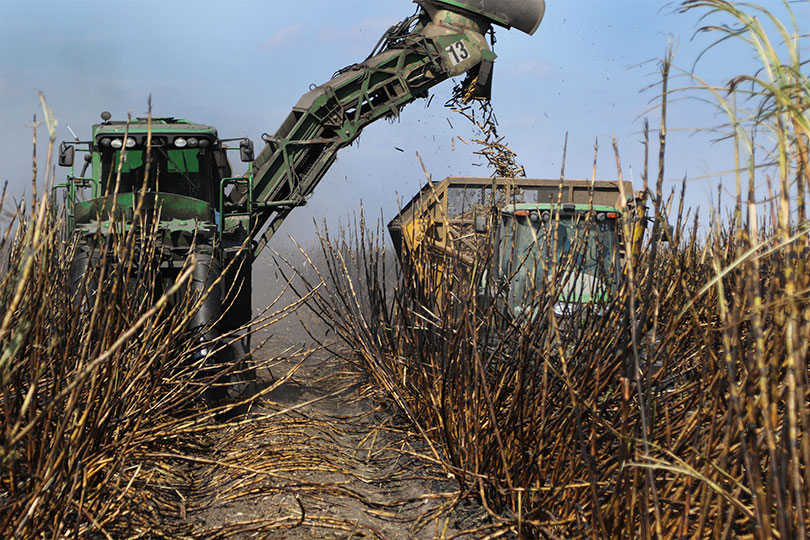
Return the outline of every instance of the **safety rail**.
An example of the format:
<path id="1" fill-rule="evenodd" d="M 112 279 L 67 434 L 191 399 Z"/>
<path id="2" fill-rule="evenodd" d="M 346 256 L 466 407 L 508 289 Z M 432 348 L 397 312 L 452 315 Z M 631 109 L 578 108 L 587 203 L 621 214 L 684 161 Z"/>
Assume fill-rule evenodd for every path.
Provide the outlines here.
<path id="1" fill-rule="evenodd" d="M 223 246 L 223 239 L 225 232 L 225 225 L 228 218 L 247 218 L 248 222 L 247 231 L 249 235 L 252 232 L 254 219 L 253 178 L 250 176 L 230 177 L 223 178 L 220 182 L 219 199 L 219 219 L 217 225 L 217 233 L 219 237 L 218 245 Z M 237 186 L 245 186 L 247 195 L 247 199 L 246 204 L 240 204 L 235 206 L 244 208 L 239 210 L 226 212 L 225 199 L 226 201 L 225 189 L 230 185 Z"/>
<path id="2" fill-rule="evenodd" d="M 75 216 L 74 205 L 76 200 L 77 188 L 87 188 L 94 184 L 98 184 L 94 178 L 88 177 L 76 177 L 69 173 L 65 182 L 53 185 L 51 192 L 52 200 L 56 201 L 57 190 L 61 189 L 65 189 L 67 195 L 66 199 L 65 212 L 66 227 L 64 228 L 66 240 L 75 226 Z M 54 210 L 58 207 L 55 203 Z"/>

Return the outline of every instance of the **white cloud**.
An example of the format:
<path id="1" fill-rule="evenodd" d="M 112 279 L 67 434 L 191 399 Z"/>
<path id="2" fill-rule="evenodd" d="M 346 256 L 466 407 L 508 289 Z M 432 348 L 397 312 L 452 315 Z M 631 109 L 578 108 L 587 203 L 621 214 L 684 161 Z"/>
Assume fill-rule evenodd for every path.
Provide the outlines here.
<path id="1" fill-rule="evenodd" d="M 287 45 L 298 39 L 303 27 L 302 23 L 295 23 L 297 24 L 290 25 L 279 30 L 275 33 L 262 44 L 263 50 L 268 50 Z"/>

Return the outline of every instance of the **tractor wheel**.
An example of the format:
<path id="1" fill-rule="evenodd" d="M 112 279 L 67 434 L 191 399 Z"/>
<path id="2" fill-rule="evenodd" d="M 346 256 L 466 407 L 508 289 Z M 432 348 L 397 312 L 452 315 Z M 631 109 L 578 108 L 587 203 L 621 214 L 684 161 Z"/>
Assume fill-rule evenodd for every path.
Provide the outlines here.
<path id="1" fill-rule="evenodd" d="M 99 256 L 97 250 L 86 244 L 80 244 L 76 249 L 69 271 L 69 294 L 74 306 L 80 307 L 84 311 L 89 311 L 93 307 L 98 286 L 100 268 L 99 267 Z"/>
<path id="2" fill-rule="evenodd" d="M 222 285 L 212 286 L 220 276 L 221 268 L 217 259 L 209 255 L 198 255 L 197 261 L 189 288 L 191 294 L 203 299 L 198 311 L 191 319 L 190 326 L 193 331 L 199 332 L 204 340 L 211 343 L 211 348 L 219 351 L 210 359 L 211 364 L 203 369 L 214 373 L 224 370 L 228 372 L 217 379 L 205 393 L 205 399 L 210 402 L 231 401 L 240 401 L 255 393 L 256 374 L 249 356 L 249 337 L 222 337 L 225 331 L 217 326 L 222 321 L 223 307 Z"/>

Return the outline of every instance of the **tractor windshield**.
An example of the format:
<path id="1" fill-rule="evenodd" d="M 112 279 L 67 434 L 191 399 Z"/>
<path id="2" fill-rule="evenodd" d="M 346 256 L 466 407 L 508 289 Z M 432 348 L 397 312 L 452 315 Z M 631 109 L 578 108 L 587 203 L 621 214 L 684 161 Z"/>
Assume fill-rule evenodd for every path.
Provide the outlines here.
<path id="1" fill-rule="evenodd" d="M 132 149 L 125 151 L 121 169 L 120 183 L 118 187 L 119 193 L 139 190 L 145 180 L 149 191 L 153 191 L 176 194 L 203 200 L 210 203 L 214 202 L 214 168 L 211 149 L 198 148 L 174 149 L 152 148 L 150 158 L 151 163 L 147 172 L 145 149 Z M 104 191 L 113 191 L 117 177 L 118 166 L 121 161 L 121 150 L 110 149 L 102 152 L 101 159 L 102 187 Z"/>
<path id="2" fill-rule="evenodd" d="M 547 289 L 546 280 L 556 275 L 562 302 L 605 301 L 616 288 L 618 281 L 618 255 L 616 251 L 616 240 L 615 219 L 605 219 L 601 221 L 587 217 L 587 213 L 581 213 L 570 216 L 560 216 L 559 221 L 539 219 L 535 212 L 534 221 L 527 215 L 516 215 L 505 224 L 507 238 L 501 253 L 501 265 L 504 275 L 510 277 L 510 296 L 512 305 L 524 304 L 534 291 Z"/>

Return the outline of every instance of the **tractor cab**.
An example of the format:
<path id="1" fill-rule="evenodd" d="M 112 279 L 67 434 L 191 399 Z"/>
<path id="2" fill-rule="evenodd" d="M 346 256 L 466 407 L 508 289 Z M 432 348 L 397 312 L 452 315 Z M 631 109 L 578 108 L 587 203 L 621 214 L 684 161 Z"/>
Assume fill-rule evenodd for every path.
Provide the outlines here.
<path id="1" fill-rule="evenodd" d="M 583 305 L 590 303 L 605 303 L 616 293 L 619 284 L 621 272 L 618 235 L 620 214 L 614 207 L 567 203 L 561 205 L 543 204 L 510 204 L 501 209 L 496 238 L 496 256 L 497 274 L 501 282 L 507 285 L 507 304 L 516 317 L 528 309 L 537 291 L 555 290 L 557 295 L 554 310 L 559 315 L 568 315 Z"/>

